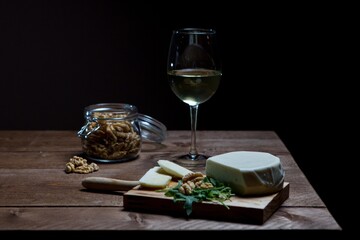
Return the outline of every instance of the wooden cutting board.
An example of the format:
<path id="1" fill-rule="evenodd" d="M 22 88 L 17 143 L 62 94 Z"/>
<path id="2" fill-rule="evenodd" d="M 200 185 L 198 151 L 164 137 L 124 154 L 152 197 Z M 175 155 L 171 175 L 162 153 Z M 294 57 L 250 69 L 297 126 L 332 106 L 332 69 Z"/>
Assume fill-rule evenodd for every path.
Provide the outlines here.
<path id="1" fill-rule="evenodd" d="M 188 218 L 200 218 L 249 223 L 259 224 L 263 224 L 281 205 L 289 196 L 289 183 L 285 182 L 282 190 L 274 194 L 260 197 L 243 197 L 233 196 L 230 200 L 225 202 L 229 207 L 231 209 L 226 209 L 222 204 L 211 202 L 193 203 L 193 211 L 189 217 L 187 216 L 185 211 L 183 208 L 183 203 L 181 202 L 174 203 L 173 198 L 164 196 L 164 192 L 157 192 L 153 190 L 143 189 L 139 186 L 138 186 L 124 194 L 124 208 L 127 210 L 132 210 L 178 216 L 182 216 Z"/>

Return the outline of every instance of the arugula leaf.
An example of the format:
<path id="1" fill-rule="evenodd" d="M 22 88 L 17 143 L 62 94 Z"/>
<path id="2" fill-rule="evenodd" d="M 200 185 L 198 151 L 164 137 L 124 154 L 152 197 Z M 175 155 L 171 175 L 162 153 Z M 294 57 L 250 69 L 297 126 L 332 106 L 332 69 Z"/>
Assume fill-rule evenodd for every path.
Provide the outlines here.
<path id="1" fill-rule="evenodd" d="M 201 201 L 197 198 L 193 196 L 189 195 L 190 196 L 186 196 L 184 207 L 184 209 L 185 209 L 188 216 L 191 214 L 192 210 L 192 206 L 193 202 L 197 202 Z"/>
<path id="2" fill-rule="evenodd" d="M 166 189 L 165 196 L 172 197 L 174 202 L 179 202 L 184 201 L 184 208 L 188 217 L 192 212 L 192 206 L 194 202 L 211 201 L 218 202 L 224 206 L 228 209 L 230 208 L 223 202 L 230 199 L 230 197 L 234 195 L 231 191 L 231 188 L 213 178 L 205 177 L 203 180 L 204 183 L 209 182 L 214 186 L 211 188 L 201 188 L 197 187 L 193 189 L 191 195 L 186 195 L 180 192 L 179 189 L 183 183 L 180 179 L 175 187 Z"/>

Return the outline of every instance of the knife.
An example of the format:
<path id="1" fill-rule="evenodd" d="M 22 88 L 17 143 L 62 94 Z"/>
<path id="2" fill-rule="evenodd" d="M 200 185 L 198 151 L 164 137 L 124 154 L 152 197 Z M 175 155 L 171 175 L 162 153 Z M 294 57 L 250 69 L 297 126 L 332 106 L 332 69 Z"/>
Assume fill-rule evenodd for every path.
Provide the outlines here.
<path id="1" fill-rule="evenodd" d="M 170 181 L 172 177 L 181 178 L 188 174 L 193 172 L 187 169 L 168 160 L 157 160 L 160 166 L 156 166 L 148 170 L 142 178 L 138 181 L 132 181 L 115 179 L 111 178 L 101 177 L 88 177 L 82 180 L 82 184 L 85 188 L 93 190 L 110 191 L 126 191 L 130 190 L 136 186 L 141 185 L 144 187 L 159 188 L 164 188 Z"/>
<path id="2" fill-rule="evenodd" d="M 88 177 L 82 180 L 82 186 L 83 186 L 88 189 L 92 190 L 109 191 L 126 191 L 130 190 L 136 186 L 137 186 L 141 183 L 138 181 L 120 180 L 118 179 L 102 177 Z"/>

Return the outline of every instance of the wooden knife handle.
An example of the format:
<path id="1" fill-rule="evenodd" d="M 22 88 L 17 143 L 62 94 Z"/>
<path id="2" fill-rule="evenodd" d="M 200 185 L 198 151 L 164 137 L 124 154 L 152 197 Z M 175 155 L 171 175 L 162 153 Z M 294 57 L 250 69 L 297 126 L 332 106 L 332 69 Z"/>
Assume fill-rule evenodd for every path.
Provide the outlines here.
<path id="1" fill-rule="evenodd" d="M 139 181 L 131 181 L 115 179 L 111 178 L 101 177 L 88 177 L 84 179 L 83 178 L 82 185 L 86 188 L 91 190 L 112 191 L 126 191 L 130 190 L 136 186 L 140 184 Z"/>

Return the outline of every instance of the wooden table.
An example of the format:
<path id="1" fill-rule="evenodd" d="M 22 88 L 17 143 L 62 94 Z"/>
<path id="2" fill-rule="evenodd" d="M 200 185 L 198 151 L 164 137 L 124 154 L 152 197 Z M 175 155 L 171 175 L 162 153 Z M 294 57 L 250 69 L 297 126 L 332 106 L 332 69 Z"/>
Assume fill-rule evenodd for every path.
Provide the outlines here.
<path id="1" fill-rule="evenodd" d="M 130 162 L 106 164 L 99 164 L 100 171 L 89 174 L 68 174 L 64 172 L 65 164 L 72 156 L 81 154 L 80 140 L 76 135 L 76 131 L 0 131 L 0 230 L 180 230 L 184 229 L 193 230 L 219 230 L 270 229 L 278 230 L 291 229 L 307 229 L 342 230 L 306 178 L 278 136 L 273 131 L 198 131 L 198 147 L 204 154 L 213 155 L 233 151 L 248 150 L 268 152 L 280 157 L 286 173 L 286 181 L 290 183 L 290 196 L 274 214 L 262 225 L 258 225 L 199 219 L 186 219 L 164 215 L 124 211 L 123 206 L 123 192 L 93 192 L 85 190 L 81 184 L 82 179 L 91 176 L 97 176 L 133 180 L 137 180 L 150 168 L 156 165 L 156 161 L 160 159 L 171 159 L 177 155 L 188 151 L 190 132 L 186 131 L 169 131 L 167 140 L 161 144 L 149 143 L 144 143 L 140 157 Z M 204 171 L 204 164 L 201 163 L 188 168 Z"/>

